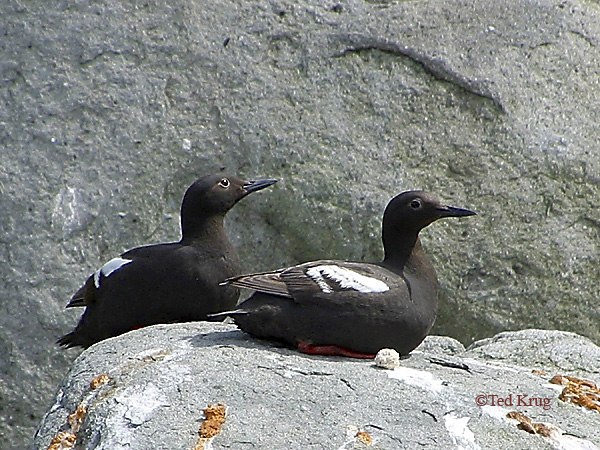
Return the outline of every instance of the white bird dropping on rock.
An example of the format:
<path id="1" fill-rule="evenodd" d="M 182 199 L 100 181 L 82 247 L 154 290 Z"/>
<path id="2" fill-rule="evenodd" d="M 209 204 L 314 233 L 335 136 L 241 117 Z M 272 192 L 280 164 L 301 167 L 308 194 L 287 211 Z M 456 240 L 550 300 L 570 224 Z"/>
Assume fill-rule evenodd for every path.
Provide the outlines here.
<path id="1" fill-rule="evenodd" d="M 376 366 L 379 367 L 392 370 L 399 366 L 400 357 L 399 353 L 395 350 L 390 348 L 386 348 L 379 350 L 375 357 L 374 361 Z"/>

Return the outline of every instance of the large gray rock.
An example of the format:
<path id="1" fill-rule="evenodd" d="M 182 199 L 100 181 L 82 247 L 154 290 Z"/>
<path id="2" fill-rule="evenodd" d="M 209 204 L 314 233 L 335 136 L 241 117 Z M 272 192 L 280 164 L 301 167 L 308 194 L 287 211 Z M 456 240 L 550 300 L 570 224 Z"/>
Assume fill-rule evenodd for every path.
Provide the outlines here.
<path id="1" fill-rule="evenodd" d="M 435 331 L 468 342 L 508 329 L 535 327 L 576 331 L 598 341 L 600 312 L 597 306 L 600 217 L 600 157 L 595 147 L 600 140 L 598 97 L 600 14 L 596 1 L 513 1 L 325 2 L 314 0 L 295 2 L 208 2 L 183 0 L 144 3 L 112 0 L 90 2 L 0 1 L 0 194 L 2 209 L 0 223 L 0 447 L 20 449 L 32 433 L 75 352 L 61 353 L 52 342 L 75 325 L 80 312 L 62 310 L 69 297 L 90 272 L 119 252 L 140 244 L 178 238 L 178 204 L 185 189 L 198 175 L 222 169 L 248 177 L 265 176 L 281 178 L 276 188 L 238 204 L 227 224 L 247 270 L 259 270 L 315 258 L 374 259 L 380 256 L 380 217 L 388 200 L 403 189 L 423 188 L 437 193 L 445 202 L 479 211 L 478 218 L 434 224 L 422 238 L 439 272 L 442 286 L 441 309 Z"/>
<path id="2" fill-rule="evenodd" d="M 452 338 L 430 337 L 394 370 L 379 369 L 370 361 L 308 356 L 253 339 L 230 325 L 196 323 L 180 325 L 161 325 L 137 331 L 96 344 L 77 359 L 58 390 L 56 400 L 41 425 L 30 450 L 44 450 L 61 431 L 71 430 L 66 418 L 81 406 L 87 409 L 76 432 L 78 449 L 192 449 L 199 438 L 198 434 L 207 406 L 221 402 L 227 405 L 225 421 L 211 448 L 241 448 L 336 449 L 367 448 L 355 440 L 356 431 L 368 432 L 376 449 L 566 449 L 597 449 L 600 442 L 599 413 L 557 399 L 563 386 L 547 383 L 554 374 L 599 378 L 600 349 L 587 339 L 570 333 L 536 330 L 506 333 L 466 351 Z M 544 422 L 552 430 L 547 437 L 526 433 L 505 416 L 512 411 L 520 412 L 536 423 Z M 523 339 L 539 360 L 535 365 L 522 364 L 513 349 L 523 347 Z M 93 390 L 89 383 L 103 374 L 109 375 L 109 382 Z M 563 364 L 552 361 L 557 352 L 563 355 Z M 571 370 L 564 372 L 564 361 L 570 362 Z M 570 358 L 575 342 L 578 354 Z M 584 362 L 577 358 L 579 354 L 588 359 Z"/>

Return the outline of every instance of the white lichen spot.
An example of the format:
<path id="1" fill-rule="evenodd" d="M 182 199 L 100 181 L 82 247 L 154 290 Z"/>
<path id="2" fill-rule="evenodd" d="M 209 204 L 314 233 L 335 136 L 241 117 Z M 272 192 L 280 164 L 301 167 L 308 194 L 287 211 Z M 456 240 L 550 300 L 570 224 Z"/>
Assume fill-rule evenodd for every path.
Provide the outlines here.
<path id="1" fill-rule="evenodd" d="M 114 401 L 110 401 L 110 408 L 104 421 L 107 432 L 102 434 L 101 449 L 127 449 L 135 447 L 135 443 L 139 443 L 139 426 L 154 419 L 159 408 L 171 406 L 167 396 L 151 381 L 142 385 L 129 386 L 114 396 Z"/>
<path id="2" fill-rule="evenodd" d="M 122 417 L 126 419 L 131 425 L 138 426 L 150 420 L 159 406 L 168 406 L 169 404 L 166 398 L 161 392 L 157 386 L 152 383 L 142 386 L 137 386 L 128 388 L 122 393 L 115 398 L 116 402 L 121 406 Z"/>
<path id="3" fill-rule="evenodd" d="M 99 270 L 94 273 L 94 283 L 97 289 L 100 287 L 100 279 L 101 275 L 105 277 L 109 276 L 114 272 L 121 268 L 123 266 L 132 262 L 131 260 L 126 259 L 118 257 L 114 258 L 102 266 Z"/>
<path id="4" fill-rule="evenodd" d="M 389 290 L 389 286 L 382 281 L 375 278 L 366 276 L 358 273 L 352 270 L 335 265 L 320 265 L 307 270 L 307 275 L 311 277 L 318 285 L 324 293 L 329 293 L 333 292 L 326 279 L 334 282 L 338 284 L 341 289 L 351 289 L 363 293 L 381 293 Z"/>
<path id="5" fill-rule="evenodd" d="M 561 435 L 555 436 L 552 440 L 556 442 L 558 450 L 598 450 L 598 448 L 595 444 L 590 441 L 570 435 L 563 434 Z"/>
<path id="6" fill-rule="evenodd" d="M 444 416 L 445 426 L 458 450 L 481 450 L 480 446 L 476 443 L 474 434 L 468 427 L 469 417 L 458 417 L 452 413 L 451 413 Z"/>
<path id="7" fill-rule="evenodd" d="M 500 421 L 508 421 L 507 414 L 511 411 L 508 409 L 497 406 L 485 405 L 480 407 L 484 413 L 493 418 Z"/>
<path id="8" fill-rule="evenodd" d="M 434 377 L 431 373 L 410 368 L 404 367 L 398 367 L 387 374 L 391 378 L 397 379 L 410 385 L 419 387 L 425 390 L 436 392 L 440 392 L 443 388 L 442 382 Z"/>
<path id="9" fill-rule="evenodd" d="M 379 367 L 392 370 L 398 367 L 400 362 L 400 355 L 395 349 L 385 348 L 380 350 L 376 355 L 374 361 L 376 366 Z"/>

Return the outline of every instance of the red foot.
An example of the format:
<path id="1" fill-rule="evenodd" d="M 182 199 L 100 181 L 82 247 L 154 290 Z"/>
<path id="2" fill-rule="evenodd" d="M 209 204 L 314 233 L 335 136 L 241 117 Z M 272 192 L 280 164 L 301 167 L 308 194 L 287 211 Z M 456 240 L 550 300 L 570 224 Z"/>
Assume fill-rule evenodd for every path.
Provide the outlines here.
<path id="1" fill-rule="evenodd" d="M 297 346 L 298 350 L 303 353 L 314 355 L 340 356 L 363 359 L 373 359 L 376 354 L 358 352 L 342 347 L 335 345 L 313 345 L 302 341 L 298 341 Z"/>

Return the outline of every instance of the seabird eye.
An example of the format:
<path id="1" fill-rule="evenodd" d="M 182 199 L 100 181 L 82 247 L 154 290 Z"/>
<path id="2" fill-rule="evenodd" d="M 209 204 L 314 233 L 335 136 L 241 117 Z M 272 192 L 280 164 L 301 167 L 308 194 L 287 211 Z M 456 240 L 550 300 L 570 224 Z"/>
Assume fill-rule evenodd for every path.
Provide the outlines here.
<path id="1" fill-rule="evenodd" d="M 420 201 L 415 199 L 410 204 L 410 205 L 413 209 L 417 209 L 421 207 L 421 203 Z"/>
<path id="2" fill-rule="evenodd" d="M 230 182 L 227 178 L 223 178 L 219 181 L 219 185 L 224 188 L 228 188 L 230 186 Z"/>

